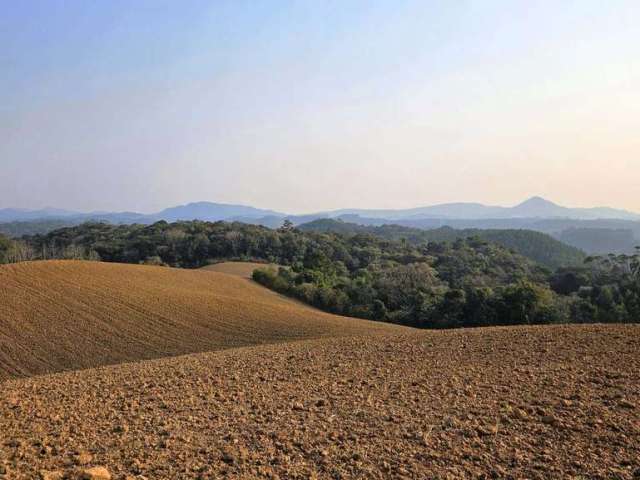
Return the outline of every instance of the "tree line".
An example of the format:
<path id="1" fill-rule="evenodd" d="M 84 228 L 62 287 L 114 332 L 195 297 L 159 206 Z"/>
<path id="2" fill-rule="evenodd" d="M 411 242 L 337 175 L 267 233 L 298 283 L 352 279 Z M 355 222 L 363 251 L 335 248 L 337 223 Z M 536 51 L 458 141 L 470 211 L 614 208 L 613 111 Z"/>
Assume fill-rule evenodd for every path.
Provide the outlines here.
<path id="1" fill-rule="evenodd" d="M 496 243 L 476 237 L 444 241 L 419 242 L 386 238 L 369 233 L 345 234 L 330 232 L 301 231 L 289 223 L 276 230 L 238 223 L 192 221 L 171 223 L 162 221 L 151 225 L 116 225 L 92 223 L 61 229 L 42 235 L 27 236 L 17 241 L 0 237 L 0 262 L 48 258 L 71 258 L 196 268 L 223 260 L 255 260 L 283 265 L 278 269 L 259 269 L 254 274 L 254 279 L 268 287 L 301 300 L 329 312 L 425 328 L 576 322 L 636 322 L 640 317 L 640 254 L 589 258 L 584 264 L 552 270 Z"/>

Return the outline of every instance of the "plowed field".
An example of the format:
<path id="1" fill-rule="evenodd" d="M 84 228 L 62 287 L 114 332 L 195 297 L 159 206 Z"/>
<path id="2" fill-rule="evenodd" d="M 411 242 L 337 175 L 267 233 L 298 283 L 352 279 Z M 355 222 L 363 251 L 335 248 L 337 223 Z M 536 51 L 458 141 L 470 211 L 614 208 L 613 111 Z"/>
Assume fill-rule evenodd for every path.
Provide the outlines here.
<path id="1" fill-rule="evenodd" d="M 281 297 L 242 277 L 215 272 L 80 262 L 40 262 L 0 267 L 0 357 L 4 378 L 117 363 L 122 364 L 0 381 L 0 479 L 38 479 L 283 479 L 610 479 L 637 480 L 640 476 L 640 325 L 585 325 L 473 329 L 448 331 L 419 331 L 327 315 Z"/>
<path id="2" fill-rule="evenodd" d="M 234 275 L 246 278 L 251 278 L 253 271 L 259 268 L 278 268 L 278 265 L 249 262 L 223 262 L 221 263 L 213 264 L 202 268 L 202 270 L 212 271 Z"/>
<path id="3" fill-rule="evenodd" d="M 10 479 L 33 479 L 49 471 L 49 478 L 106 478 L 82 474 L 88 468 L 103 467 L 113 479 L 371 479 L 637 479 L 640 475 L 640 328 L 631 326 L 568 326 L 499 328 L 434 332 L 410 332 L 401 336 L 370 332 L 367 336 L 332 338 L 250 347 L 8 381 L 0 385 L 0 469 Z"/>
<path id="4" fill-rule="evenodd" d="M 92 367 L 117 363 L 243 346 L 330 336 L 365 334 L 370 331 L 401 331 L 399 327 L 329 315 L 304 306 L 237 276 L 214 272 L 92 262 L 50 261 L 0 266 L 0 379 Z"/>

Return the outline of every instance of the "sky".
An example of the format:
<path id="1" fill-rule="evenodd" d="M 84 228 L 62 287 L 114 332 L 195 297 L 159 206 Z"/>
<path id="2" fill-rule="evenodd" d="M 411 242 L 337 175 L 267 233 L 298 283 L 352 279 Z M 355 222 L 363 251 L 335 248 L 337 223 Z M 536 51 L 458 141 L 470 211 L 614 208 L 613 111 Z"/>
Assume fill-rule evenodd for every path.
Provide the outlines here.
<path id="1" fill-rule="evenodd" d="M 0 18 L 0 207 L 38 208 L 48 206 L 86 211 L 98 210 L 151 212 L 196 200 L 246 204 L 293 213 L 345 208 L 401 208 L 467 200 L 510 206 L 536 194 L 568 206 L 612 206 L 640 212 L 640 3 L 636 0 L 581 0 L 303 1 L 25 0 L 3 2 Z"/>

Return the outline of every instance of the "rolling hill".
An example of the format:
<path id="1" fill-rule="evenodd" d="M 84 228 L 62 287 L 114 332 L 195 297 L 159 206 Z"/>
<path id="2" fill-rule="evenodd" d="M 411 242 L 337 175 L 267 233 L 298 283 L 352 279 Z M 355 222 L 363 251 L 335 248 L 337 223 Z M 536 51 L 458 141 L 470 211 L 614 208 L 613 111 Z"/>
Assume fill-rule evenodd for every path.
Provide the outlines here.
<path id="1" fill-rule="evenodd" d="M 637 325 L 567 325 L 422 331 L 324 314 L 285 299 L 244 278 L 255 265 L 218 264 L 210 268 L 227 272 L 87 262 L 48 261 L 0 266 L 0 455 L 0 477 L 15 479 L 250 478 L 637 478 L 640 428 L 640 343 Z"/>
<path id="2" fill-rule="evenodd" d="M 54 218 L 59 219 L 79 215 L 81 213 L 67 210 L 48 207 L 41 209 L 6 208 L 0 209 L 0 222 L 26 221 L 43 219 L 48 218 Z"/>
<path id="3" fill-rule="evenodd" d="M 322 337 L 360 334 L 373 331 L 394 331 L 403 329 L 389 325 L 350 319 L 326 314 L 289 300 L 240 277 L 216 272 L 76 261 L 43 261 L 0 266 L 0 379 L 19 376 L 25 376 L 191 353 L 260 344 Z"/>
<path id="4" fill-rule="evenodd" d="M 353 235 L 362 233 L 375 235 L 390 240 L 405 239 L 410 242 L 416 244 L 428 242 L 449 242 L 470 237 L 476 237 L 498 244 L 551 269 L 567 266 L 582 264 L 586 257 L 585 253 L 554 238 L 549 235 L 536 231 L 515 229 L 456 229 L 447 227 L 425 230 L 398 225 L 388 224 L 377 226 L 360 225 L 333 219 L 320 219 L 297 226 L 301 231 L 331 232 L 348 235 Z"/>

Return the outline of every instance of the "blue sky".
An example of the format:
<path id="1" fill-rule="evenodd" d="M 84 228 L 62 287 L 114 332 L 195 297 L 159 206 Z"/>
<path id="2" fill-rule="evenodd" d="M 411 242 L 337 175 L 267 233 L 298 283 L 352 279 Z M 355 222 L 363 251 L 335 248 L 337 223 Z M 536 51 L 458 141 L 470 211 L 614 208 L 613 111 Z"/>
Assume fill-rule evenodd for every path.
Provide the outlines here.
<path id="1" fill-rule="evenodd" d="M 395 1 L 391 2 L 163 1 L 6 1 L 0 21 L 0 206 L 154 211 L 172 204 L 203 200 L 251 204 L 293 212 L 345 207 L 405 207 L 451 201 L 512 204 L 536 193 L 575 207 L 606 204 L 640 211 L 640 28 L 640 3 L 633 1 Z"/>

